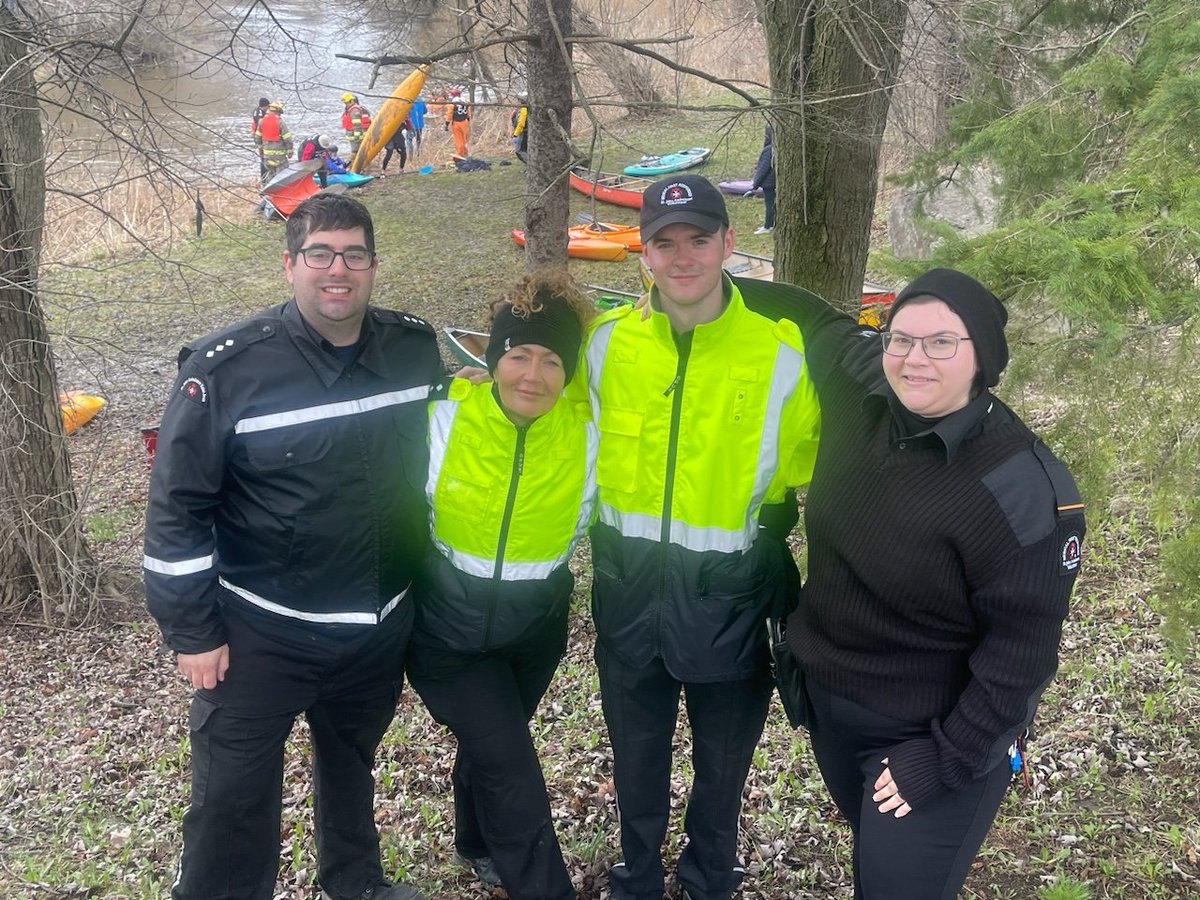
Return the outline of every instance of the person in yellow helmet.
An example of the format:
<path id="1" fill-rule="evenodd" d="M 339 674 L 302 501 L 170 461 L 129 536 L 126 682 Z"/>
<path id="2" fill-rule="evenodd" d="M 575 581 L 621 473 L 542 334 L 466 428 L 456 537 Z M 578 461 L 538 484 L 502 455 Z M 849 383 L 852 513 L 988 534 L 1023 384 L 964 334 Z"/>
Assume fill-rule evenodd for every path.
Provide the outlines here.
<path id="1" fill-rule="evenodd" d="M 355 95 L 347 92 L 342 95 L 344 110 L 341 121 L 348 147 L 347 152 L 347 159 L 353 161 L 365 134 L 371 123 L 370 113 Z"/>

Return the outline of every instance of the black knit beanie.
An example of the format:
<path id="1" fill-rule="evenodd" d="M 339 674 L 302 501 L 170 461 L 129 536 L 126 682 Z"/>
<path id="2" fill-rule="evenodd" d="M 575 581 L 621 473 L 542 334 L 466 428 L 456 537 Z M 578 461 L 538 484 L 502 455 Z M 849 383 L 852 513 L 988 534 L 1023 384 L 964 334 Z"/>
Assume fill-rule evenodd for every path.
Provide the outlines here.
<path id="1" fill-rule="evenodd" d="M 944 301 L 963 321 L 973 344 L 983 383 L 987 387 L 995 386 L 1009 359 L 1009 354 L 1004 329 L 1008 316 L 1005 308 L 999 299 L 980 283 L 966 274 L 954 270 L 938 268 L 920 275 L 901 291 L 892 304 L 889 316 L 889 325 L 905 302 L 924 296 L 932 296 Z"/>
<path id="2" fill-rule="evenodd" d="M 556 353 L 562 359 L 566 382 L 570 381 L 577 367 L 582 342 L 583 330 L 578 317 L 567 303 L 547 292 L 539 291 L 534 298 L 535 304 L 540 303 L 542 308 L 526 317 L 516 314 L 512 305 L 505 304 L 498 308 L 493 317 L 490 339 L 484 355 L 489 373 L 493 373 L 500 359 L 514 347 L 526 344 L 538 344 Z"/>

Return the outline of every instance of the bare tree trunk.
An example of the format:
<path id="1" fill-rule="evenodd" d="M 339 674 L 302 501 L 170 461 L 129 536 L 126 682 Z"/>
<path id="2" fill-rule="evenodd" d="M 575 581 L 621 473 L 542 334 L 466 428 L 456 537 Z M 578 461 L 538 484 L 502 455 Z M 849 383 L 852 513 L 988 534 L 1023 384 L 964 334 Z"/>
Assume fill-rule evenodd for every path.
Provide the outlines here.
<path id="1" fill-rule="evenodd" d="M 43 620 L 67 625 L 84 617 L 95 588 L 96 569 L 80 527 L 45 320 L 37 295 L 37 272 L 44 212 L 45 182 L 40 113 L 33 74 L 19 24 L 7 6 L 0 6 L 0 614 L 17 614 L 32 600 L 39 601 Z"/>
<path id="2" fill-rule="evenodd" d="M 622 101 L 628 104 L 630 118 L 644 118 L 660 115 L 661 111 L 655 108 L 664 102 L 664 98 L 654 83 L 652 63 L 647 59 L 636 55 L 624 49 L 605 43 L 588 43 L 581 46 L 584 53 L 602 70 L 612 83 Z M 606 29 L 592 17 L 577 9 L 574 13 L 577 34 L 588 34 L 603 35 Z"/>
<path id="3" fill-rule="evenodd" d="M 526 243 L 526 269 L 530 271 L 546 266 L 565 267 L 567 263 L 567 231 L 569 215 L 568 173 L 573 157 L 570 139 L 573 95 L 569 45 L 564 46 L 560 36 L 572 34 L 572 0 L 529 0 L 529 24 L 531 33 L 538 35 L 528 51 L 529 143 L 525 217 Z"/>
<path id="4" fill-rule="evenodd" d="M 876 193 L 879 156 L 906 20 L 907 0 L 767 0 L 763 7 L 776 114 L 777 218 L 775 267 L 778 279 L 801 284 L 835 302 L 857 302 L 865 269 Z"/>

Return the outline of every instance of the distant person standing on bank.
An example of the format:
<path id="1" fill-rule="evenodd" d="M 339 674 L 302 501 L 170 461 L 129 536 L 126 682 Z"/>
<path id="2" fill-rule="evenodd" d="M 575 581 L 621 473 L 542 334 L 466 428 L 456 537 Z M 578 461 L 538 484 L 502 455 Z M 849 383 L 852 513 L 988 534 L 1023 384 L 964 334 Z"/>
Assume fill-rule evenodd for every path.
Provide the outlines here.
<path id="1" fill-rule="evenodd" d="M 413 102 L 410 108 L 408 117 L 412 127 L 406 133 L 407 149 L 409 158 L 415 162 L 421 156 L 421 146 L 428 107 L 424 100 L 418 97 Z"/>
<path id="2" fill-rule="evenodd" d="M 753 233 L 759 235 L 772 233 L 775 225 L 775 213 L 776 179 L 774 165 L 773 127 L 769 122 L 765 127 L 763 146 L 752 177 L 751 188 L 744 196 L 749 197 L 758 189 L 762 188 L 765 203 L 764 224 Z"/>
<path id="3" fill-rule="evenodd" d="M 512 142 L 515 155 L 524 162 L 527 160 L 528 150 L 528 97 L 526 93 L 522 92 L 517 94 L 519 108 L 513 112 L 511 117 L 512 131 Z"/>
<path id="4" fill-rule="evenodd" d="M 260 131 L 260 123 L 263 117 L 268 114 L 270 100 L 264 97 L 259 99 L 258 104 L 252 112 L 252 119 L 250 132 L 260 160 L 260 178 L 265 178 L 267 171 L 264 160 Z"/>
<path id="5" fill-rule="evenodd" d="M 284 107 L 280 101 L 273 101 L 269 105 L 267 114 L 259 121 L 259 136 L 265 170 L 264 180 L 268 181 L 282 168 L 286 166 L 293 149 L 293 138 L 282 118 Z"/>
<path id="6" fill-rule="evenodd" d="M 396 130 L 385 145 L 385 152 L 381 166 L 380 177 L 386 177 L 386 170 L 393 154 L 399 155 L 399 171 L 402 175 L 408 158 L 407 143 L 407 137 L 411 132 L 412 127 L 410 118 L 406 117 L 401 127 Z"/>
<path id="7" fill-rule="evenodd" d="M 446 108 L 444 129 L 450 131 L 453 137 L 455 147 L 454 154 L 459 157 L 464 158 L 469 157 L 468 140 L 469 142 L 472 112 L 470 103 L 464 98 L 459 88 L 451 88 L 449 95 L 449 100 Z"/>
<path id="8" fill-rule="evenodd" d="M 371 118 L 369 112 L 360 102 L 357 96 L 347 92 L 342 95 L 344 107 L 341 123 L 344 132 L 349 163 L 353 163 L 360 145 L 371 123 Z"/>

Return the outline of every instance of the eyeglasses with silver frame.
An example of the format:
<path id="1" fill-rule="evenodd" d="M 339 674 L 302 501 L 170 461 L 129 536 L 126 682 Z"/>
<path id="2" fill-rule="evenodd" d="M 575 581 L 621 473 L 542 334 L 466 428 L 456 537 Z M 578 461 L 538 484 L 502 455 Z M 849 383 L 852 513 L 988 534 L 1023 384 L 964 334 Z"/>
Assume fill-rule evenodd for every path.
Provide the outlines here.
<path id="1" fill-rule="evenodd" d="M 313 269 L 327 269 L 331 268 L 336 258 L 341 257 L 347 269 L 359 271 L 370 269 L 375 258 L 375 254 L 365 249 L 352 249 L 344 251 L 334 251 L 325 247 L 300 248 L 295 254 L 303 257 L 306 266 Z"/>
<path id="2" fill-rule="evenodd" d="M 971 341 L 970 337 L 962 337 L 951 334 L 940 334 L 925 336 L 911 336 L 902 332 L 888 331 L 881 334 L 884 353 L 896 357 L 907 357 L 919 342 L 927 358 L 940 360 L 953 358 L 957 352 L 960 341 Z"/>

